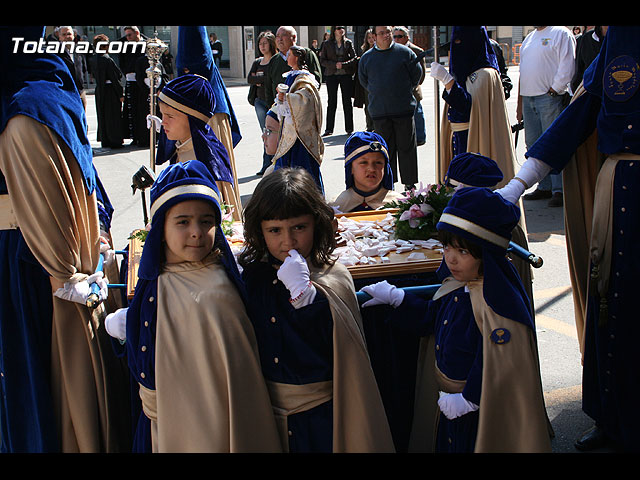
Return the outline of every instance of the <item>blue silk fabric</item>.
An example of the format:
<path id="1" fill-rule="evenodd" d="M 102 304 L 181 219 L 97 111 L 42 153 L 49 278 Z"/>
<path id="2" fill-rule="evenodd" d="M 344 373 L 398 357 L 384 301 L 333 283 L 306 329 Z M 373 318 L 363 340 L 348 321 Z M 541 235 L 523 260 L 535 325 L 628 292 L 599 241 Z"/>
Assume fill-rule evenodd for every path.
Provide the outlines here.
<path id="1" fill-rule="evenodd" d="M 311 304 L 296 310 L 289 302 L 290 293 L 277 277 L 277 271 L 272 264 L 278 261 L 270 257 L 273 262 L 255 262 L 244 269 L 242 275 L 252 299 L 247 308 L 256 333 L 262 370 L 266 380 L 276 382 L 296 385 L 331 380 L 333 371 L 333 323 L 328 300 L 319 291 Z M 319 452 L 330 453 L 332 449 L 332 434 L 333 402 L 331 400 L 309 410 L 288 416 L 288 428 L 292 433 L 289 438 L 289 451 L 298 453 Z"/>
<path id="2" fill-rule="evenodd" d="M 637 296 L 636 280 L 640 269 L 640 257 L 636 253 L 640 232 L 640 161 L 621 161 L 616 166 L 613 186 L 611 266 L 606 314 L 600 314 L 600 296 L 590 291 L 587 303 L 583 379 L 583 410 L 625 450 L 638 451 L 637 433 L 640 429 L 640 416 L 634 402 L 640 395 L 640 378 L 638 374 L 637 341 L 640 331 L 635 300 Z M 598 137 L 598 150 L 604 154 L 627 153 L 640 154 L 640 95 L 637 90 L 640 55 L 640 26 L 610 26 L 599 54 L 584 73 L 585 94 L 573 101 L 528 151 L 526 155 L 542 160 L 558 172 L 564 168 L 580 145 L 596 130 Z"/>
<path id="3" fill-rule="evenodd" d="M 225 85 L 219 70 L 214 61 L 205 26 L 180 26 L 178 33 L 178 51 L 176 57 L 176 67 L 179 76 L 185 74 L 183 69 L 188 69 L 188 73 L 200 75 L 208 79 L 213 89 L 216 102 L 214 113 L 224 113 L 228 115 L 231 127 L 233 146 L 237 146 L 242 137 L 237 119 Z"/>
<path id="4" fill-rule="evenodd" d="M 220 225 L 220 205 L 212 196 L 194 192 L 179 194 L 163 204 L 153 215 L 151 228 L 146 239 L 138 271 L 138 279 L 134 296 L 127 311 L 126 348 L 127 359 L 133 379 L 151 390 L 155 390 L 155 339 L 157 319 L 157 280 L 162 270 L 164 255 L 164 248 L 163 244 L 165 217 L 168 210 L 179 202 L 196 199 L 208 201 L 214 204 L 218 213 L 214 246 L 222 251 L 221 261 L 230 279 L 236 286 L 242 299 L 246 303 L 245 289 L 232 253 Z M 188 185 L 204 185 L 218 192 L 215 181 L 205 165 L 197 161 L 189 161 L 168 166 L 159 175 L 150 190 L 151 208 L 161 195 L 177 187 Z M 150 421 L 142 412 L 139 403 L 133 408 L 134 420 L 137 424 L 133 447 L 134 452 L 151 452 Z M 146 377 L 140 378 L 140 372 L 144 372 Z M 144 352 L 141 348 L 143 345 L 147 347 Z"/>
<path id="5" fill-rule="evenodd" d="M 22 53 L 22 42 L 14 53 L 14 38 L 21 37 L 28 41 L 37 41 L 44 36 L 44 27 L 28 27 L 0 27 L 0 92 L 1 96 L 0 111 L 0 133 L 4 130 L 8 121 L 13 117 L 20 114 L 28 116 L 49 127 L 59 136 L 71 150 L 83 173 L 88 193 L 93 193 L 95 186 L 95 175 L 92 162 L 93 157 L 90 143 L 87 134 L 87 121 L 81 99 L 72 77 L 67 67 L 58 55 L 46 53 Z"/>
<path id="6" fill-rule="evenodd" d="M 468 186 L 491 188 L 498 184 L 503 178 L 503 174 L 495 161 L 488 157 L 476 153 L 465 152 L 455 155 L 451 161 L 444 179 L 444 183 L 450 186 L 454 186 L 449 182 L 452 180 Z M 439 278 L 443 279 L 450 275 L 449 269 L 443 260 L 437 272 Z"/>
<path id="7" fill-rule="evenodd" d="M 179 105 L 171 104 L 170 106 L 186 114 L 188 119 L 194 151 L 197 159 L 208 167 L 216 181 L 233 182 L 233 177 L 230 156 L 225 147 L 205 121 L 188 112 L 194 110 L 208 118 L 213 116 L 216 105 L 216 98 L 210 83 L 203 77 L 193 74 L 188 74 L 179 77 L 168 83 L 161 91 L 161 95 L 168 97 Z M 176 155 L 176 141 L 168 140 L 162 127 L 158 144 L 157 158 L 160 164 Z"/>
<path id="8" fill-rule="evenodd" d="M 503 175 L 495 160 L 490 158 L 476 153 L 464 152 L 453 157 L 451 161 L 444 179 L 446 185 L 451 180 L 468 186 L 485 187 L 489 188 L 493 187 L 503 180 Z"/>

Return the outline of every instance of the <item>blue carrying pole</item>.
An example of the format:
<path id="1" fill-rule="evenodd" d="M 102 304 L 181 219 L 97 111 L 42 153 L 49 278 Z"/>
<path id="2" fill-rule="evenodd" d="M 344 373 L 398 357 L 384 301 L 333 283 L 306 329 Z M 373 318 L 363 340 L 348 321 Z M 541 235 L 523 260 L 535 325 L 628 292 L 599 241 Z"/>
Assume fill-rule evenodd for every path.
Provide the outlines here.
<path id="1" fill-rule="evenodd" d="M 528 261 L 534 268 L 539 268 L 543 265 L 543 260 L 542 258 L 527 250 L 512 241 L 511 241 L 507 250 L 508 251 L 513 253 L 519 257 L 523 259 Z"/>
<path id="2" fill-rule="evenodd" d="M 94 309 L 101 303 L 99 294 L 100 288 L 95 282 L 90 285 L 91 294 L 87 297 L 86 306 L 89 308 Z M 99 256 L 98 264 L 96 268 L 96 272 L 104 271 L 104 255 L 101 253 Z M 107 288 L 125 288 L 125 284 L 107 284 Z M 117 254 L 125 254 L 127 251 L 119 250 L 114 252 Z"/>
<path id="3" fill-rule="evenodd" d="M 441 286 L 440 284 L 435 284 L 431 285 L 415 286 L 403 287 L 399 287 L 407 293 L 411 293 L 417 295 L 424 295 L 430 297 L 432 297 Z M 369 294 L 359 291 L 355 293 L 359 304 L 364 303 L 372 298 Z"/>

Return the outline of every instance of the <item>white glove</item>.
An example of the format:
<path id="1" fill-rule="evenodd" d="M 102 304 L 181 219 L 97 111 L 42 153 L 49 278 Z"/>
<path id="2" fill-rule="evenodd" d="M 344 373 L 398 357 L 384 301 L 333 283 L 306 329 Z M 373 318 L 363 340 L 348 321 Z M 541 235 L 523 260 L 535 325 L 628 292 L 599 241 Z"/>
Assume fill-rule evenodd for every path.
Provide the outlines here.
<path id="1" fill-rule="evenodd" d="M 162 119 L 154 115 L 153 115 L 148 114 L 146 118 L 147 122 L 147 128 L 150 129 L 153 123 L 155 129 L 158 134 L 161 130 L 161 127 Z"/>
<path id="2" fill-rule="evenodd" d="M 103 264 L 105 265 L 115 259 L 115 250 L 107 243 L 103 241 L 102 237 L 101 236 L 100 252 L 103 256 Z"/>
<path id="3" fill-rule="evenodd" d="M 128 307 L 126 308 L 121 308 L 110 314 L 106 316 L 105 323 L 105 327 L 108 334 L 113 337 L 123 342 L 126 340 L 126 322 Z"/>
<path id="4" fill-rule="evenodd" d="M 88 277 L 87 279 L 74 283 L 70 282 L 65 282 L 63 287 L 58 289 L 54 293 L 54 295 L 64 300 L 71 301 L 85 305 L 88 297 L 91 293 L 91 284 L 96 283 L 99 287 L 98 297 L 99 295 L 99 301 L 107 300 L 108 292 L 107 282 L 104 276 L 103 272 L 96 272 Z"/>
<path id="5" fill-rule="evenodd" d="M 454 78 L 447 70 L 444 66 L 437 62 L 431 62 L 431 68 L 430 75 L 441 82 L 445 85 L 449 83 L 452 80 L 454 80 Z"/>
<path id="6" fill-rule="evenodd" d="M 551 171 L 551 167 L 545 163 L 533 157 L 528 157 L 516 175 L 517 178 L 511 180 L 503 187 L 494 191 L 499 194 L 506 200 L 515 204 L 526 189 L 531 187 L 542 180 Z"/>
<path id="7" fill-rule="evenodd" d="M 295 249 L 288 252 L 289 255 L 277 271 L 277 276 L 280 280 L 290 292 L 291 299 L 296 299 L 310 286 L 310 274 L 308 265 L 305 259 Z"/>
<path id="8" fill-rule="evenodd" d="M 363 287 L 360 291 L 364 292 L 372 297 L 372 299 L 366 302 L 361 306 L 365 307 L 377 305 L 386 304 L 396 307 L 402 303 L 405 294 L 404 290 L 400 289 L 395 286 L 390 284 L 386 280 L 374 284 Z"/>
<path id="9" fill-rule="evenodd" d="M 439 398 L 438 403 L 441 412 L 450 420 L 461 416 L 470 412 L 478 410 L 478 406 L 467 400 L 463 397 L 462 393 L 456 393 L 454 394 L 445 394 Z"/>
<path id="10" fill-rule="evenodd" d="M 524 192 L 526 187 L 523 183 L 518 180 L 514 178 L 509 181 L 505 186 L 499 189 L 495 190 L 495 192 L 511 203 L 516 204 Z"/>

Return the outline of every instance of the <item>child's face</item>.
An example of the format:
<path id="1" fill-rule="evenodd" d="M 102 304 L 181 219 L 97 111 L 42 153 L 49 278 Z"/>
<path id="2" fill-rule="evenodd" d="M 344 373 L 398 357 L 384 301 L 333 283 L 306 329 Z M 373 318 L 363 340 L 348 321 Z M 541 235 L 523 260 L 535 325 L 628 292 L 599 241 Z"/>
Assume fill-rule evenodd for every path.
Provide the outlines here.
<path id="1" fill-rule="evenodd" d="M 293 70 L 297 70 L 299 69 L 298 64 L 298 58 L 290 49 L 288 52 L 287 59 L 287 63 Z"/>
<path id="2" fill-rule="evenodd" d="M 444 245 L 444 257 L 446 264 L 452 275 L 456 280 L 464 282 L 470 281 L 480 277 L 480 272 L 481 260 L 476 258 L 466 249 L 450 245 Z"/>
<path id="3" fill-rule="evenodd" d="M 169 140 L 176 140 L 181 142 L 185 142 L 191 137 L 191 133 L 189 125 L 188 116 L 182 112 L 168 105 L 163 102 L 159 102 L 159 108 L 162 114 L 162 125 Z"/>
<path id="4" fill-rule="evenodd" d="M 310 214 L 290 218 L 283 220 L 265 220 L 261 222 L 261 227 L 267 248 L 271 255 L 280 261 L 284 261 L 288 255 L 288 252 L 293 249 L 297 250 L 303 257 L 307 258 L 312 251 L 314 238 L 314 217 Z"/>
<path id="5" fill-rule="evenodd" d="M 202 200 L 187 200 L 171 207 L 166 214 L 164 231 L 165 251 L 167 263 L 176 263 L 201 261 L 212 251 L 216 230 L 216 211 L 212 203 Z"/>
<path id="6" fill-rule="evenodd" d="M 379 152 L 368 152 L 355 159 L 351 164 L 351 168 L 355 187 L 359 190 L 365 192 L 370 192 L 377 188 L 382 181 L 384 173 L 385 162 L 385 158 L 383 154 Z"/>
<path id="7" fill-rule="evenodd" d="M 265 151 L 268 155 L 273 155 L 277 152 L 278 140 L 279 125 L 278 121 L 269 115 L 267 115 L 265 122 L 265 128 L 266 132 L 263 132 L 262 138 L 264 143 Z"/>

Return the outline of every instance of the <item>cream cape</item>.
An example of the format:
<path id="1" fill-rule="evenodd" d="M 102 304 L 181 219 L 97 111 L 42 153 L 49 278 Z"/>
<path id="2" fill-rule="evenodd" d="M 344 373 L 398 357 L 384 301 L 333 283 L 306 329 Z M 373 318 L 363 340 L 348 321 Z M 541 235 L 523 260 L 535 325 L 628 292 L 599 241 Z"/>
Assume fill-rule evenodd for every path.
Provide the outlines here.
<path id="1" fill-rule="evenodd" d="M 590 269 L 590 258 L 589 247 L 591 239 L 596 183 L 601 166 L 604 162 L 606 156 L 597 150 L 598 136 L 595 130 L 590 136 L 576 151 L 569 162 L 562 171 L 563 177 L 564 205 L 565 213 L 564 217 L 570 277 L 574 304 L 575 320 L 580 350 L 584 355 L 584 329 L 586 318 L 586 307 Z M 571 100 L 574 101 L 587 91 L 581 84 Z"/>
<path id="2" fill-rule="evenodd" d="M 536 453 L 551 452 L 550 432 L 546 414 L 539 368 L 537 347 L 533 330 L 521 323 L 498 315 L 485 303 L 483 292 L 483 281 L 467 282 L 469 290 L 474 317 L 483 337 L 483 358 L 482 391 L 479 409 L 480 414 L 475 453 Z M 416 413 L 413 426 L 410 451 L 432 452 L 435 446 L 435 433 L 440 412 L 437 405 L 438 391 L 442 386 L 437 384 L 433 337 L 424 337 L 423 342 L 429 349 L 421 348 L 421 359 L 429 362 L 418 366 L 419 377 L 416 392 Z M 448 277 L 434 297 L 434 300 L 453 291 L 465 284 Z M 491 333 L 500 329 L 507 329 L 510 333 L 510 341 L 500 344 L 491 341 Z"/>
<path id="3" fill-rule="evenodd" d="M 334 201 L 330 202 L 330 206 L 335 207 L 342 213 L 349 213 L 362 204 L 365 203 L 374 210 L 382 207 L 389 202 L 395 201 L 403 195 L 398 192 L 381 188 L 374 194 L 370 196 L 364 197 L 355 192 L 352 187 L 343 191 Z"/>
<path id="4" fill-rule="evenodd" d="M 472 98 L 472 104 L 468 128 L 469 132 L 468 139 L 467 151 L 480 154 L 496 161 L 504 176 L 503 181 L 495 187 L 502 188 L 515 174 L 515 166 L 516 158 L 502 84 L 498 72 L 492 68 L 481 68 L 468 77 L 465 86 Z M 438 163 L 438 181 L 443 181 L 453 155 L 452 150 L 452 126 L 447 117 L 447 109 L 446 104 L 443 110 L 440 136 L 441 140 L 442 150 Z"/>
<path id="5" fill-rule="evenodd" d="M 233 177 L 233 184 L 221 181 L 216 182 L 225 204 L 234 206 L 233 216 L 233 220 L 238 221 L 242 221 L 242 210 L 243 210 L 239 188 L 230 124 L 228 117 L 225 113 L 216 113 L 210 119 L 208 123 L 217 137 L 225 147 L 228 153 Z M 189 160 L 196 160 L 195 153 L 191 139 L 180 146 L 178 142 L 176 144 L 177 157 L 179 162 L 185 162 Z"/>
<path id="6" fill-rule="evenodd" d="M 276 160 L 288 152 L 298 138 L 309 153 L 318 163 L 322 163 L 324 151 L 324 143 L 320 134 L 320 130 L 322 126 L 322 108 L 320 95 L 316 86 L 316 81 L 312 75 L 300 74 L 294 81 L 285 97 L 291 113 L 291 123 L 283 118 L 280 123 L 279 142 L 271 163 L 275 164 Z"/>
<path id="7" fill-rule="evenodd" d="M 333 334 L 333 452 L 368 453 L 395 452 L 395 450 L 385 411 L 370 361 L 365 342 L 360 313 L 351 276 L 346 267 L 339 263 L 321 268 L 310 267 L 312 284 L 328 298 L 334 323 Z"/>
<path id="8" fill-rule="evenodd" d="M 472 98 L 472 106 L 468 126 L 468 138 L 467 151 L 479 154 L 495 160 L 503 174 L 503 180 L 494 187 L 499 189 L 515 176 L 516 155 L 504 95 L 504 90 L 498 72 L 492 68 L 481 68 L 468 77 L 465 86 Z M 447 117 L 446 105 L 442 113 L 441 136 L 442 153 L 437 164 L 437 178 L 442 183 L 452 158 L 452 126 Z M 512 254 L 512 261 L 520 277 L 531 302 L 533 302 L 533 275 L 530 263 Z M 513 232 L 513 242 L 528 250 L 527 230 L 522 199 L 518 202 L 521 214 L 518 226 Z"/>
<path id="9" fill-rule="evenodd" d="M 66 144 L 46 126 L 26 116 L 17 115 L 8 122 L 0 140 L 0 167 L 6 179 L 13 209 L 20 229 L 32 253 L 45 270 L 58 282 L 82 280 L 95 271 L 99 255 L 99 223 L 95 193 L 87 196 L 82 171 Z M 126 379 L 119 363 L 113 354 L 110 338 L 103 327 L 105 310 L 103 305 L 92 311 L 83 305 L 53 296 L 52 340 L 52 393 L 62 452 L 117 452 L 129 447 L 121 442 L 130 435 L 121 419 L 129 418 L 130 413 L 126 398 Z"/>
<path id="10" fill-rule="evenodd" d="M 156 351 L 156 379 L 155 406 L 157 421 L 152 421 L 153 452 L 280 452 L 280 443 L 267 389 L 260 366 L 255 335 L 238 292 L 221 265 L 214 262 L 208 256 L 207 261 L 168 265 L 158 279 Z"/>

